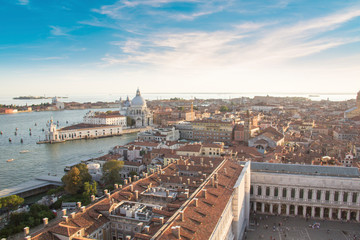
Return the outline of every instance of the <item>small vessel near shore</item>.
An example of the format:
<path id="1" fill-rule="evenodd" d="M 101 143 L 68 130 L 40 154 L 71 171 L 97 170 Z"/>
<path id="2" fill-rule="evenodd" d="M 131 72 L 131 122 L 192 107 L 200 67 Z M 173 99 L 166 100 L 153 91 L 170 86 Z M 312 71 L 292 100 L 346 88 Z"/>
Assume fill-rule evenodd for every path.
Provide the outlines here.
<path id="1" fill-rule="evenodd" d="M 15 160 L 16 159 L 8 159 L 7 162 L 11 162 Z"/>
<path id="2" fill-rule="evenodd" d="M 18 153 L 22 153 L 20 154 L 31 152 L 28 150 L 22 150 Z"/>

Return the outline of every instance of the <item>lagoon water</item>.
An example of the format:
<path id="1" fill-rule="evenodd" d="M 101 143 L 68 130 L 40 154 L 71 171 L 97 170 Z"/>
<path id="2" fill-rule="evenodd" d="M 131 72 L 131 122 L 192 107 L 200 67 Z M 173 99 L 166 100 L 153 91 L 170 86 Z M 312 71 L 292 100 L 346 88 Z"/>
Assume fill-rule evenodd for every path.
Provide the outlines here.
<path id="1" fill-rule="evenodd" d="M 31 180 L 40 175 L 55 174 L 59 176 L 64 174 L 64 168 L 66 165 L 106 154 L 111 148 L 117 145 L 123 145 L 136 139 L 136 134 L 132 134 L 93 140 L 83 140 L 69 141 L 64 143 L 50 144 L 36 144 L 36 142 L 45 138 L 45 132 L 42 131 L 43 127 L 46 131 L 46 125 L 52 116 L 55 123 L 59 121 L 59 127 L 81 122 L 84 115 L 88 110 L 66 110 L 60 111 L 36 112 L 0 115 L 0 129 L 3 133 L 0 137 L 0 190 L 17 185 L 25 181 Z M 19 153 L 24 150 L 30 150 L 26 153 Z M 8 159 L 14 159 L 14 161 L 7 162 Z M 12 138 L 11 144 L 7 139 Z M 105 111 L 110 109 L 102 109 Z M 17 128 L 17 136 L 15 134 Z M 32 135 L 30 135 L 30 127 Z M 23 145 L 21 142 L 23 138 Z"/>

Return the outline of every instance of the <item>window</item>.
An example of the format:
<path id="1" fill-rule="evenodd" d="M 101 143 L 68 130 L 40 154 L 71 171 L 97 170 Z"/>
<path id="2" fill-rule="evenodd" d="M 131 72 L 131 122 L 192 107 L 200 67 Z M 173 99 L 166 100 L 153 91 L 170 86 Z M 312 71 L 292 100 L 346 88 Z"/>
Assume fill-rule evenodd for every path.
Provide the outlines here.
<path id="1" fill-rule="evenodd" d="M 334 196 L 334 201 L 339 201 L 339 192 L 337 191 L 335 191 Z"/>
<path id="2" fill-rule="evenodd" d="M 270 188 L 268 187 L 266 187 L 266 196 L 270 196 Z"/>
<path id="3" fill-rule="evenodd" d="M 308 190 L 308 199 L 312 199 L 313 192 L 310 188 L 310 190 Z"/>
<path id="4" fill-rule="evenodd" d="M 253 195 L 253 186 L 251 184 L 250 189 L 250 194 Z"/>
<path id="5" fill-rule="evenodd" d="M 291 190 L 291 198 L 294 199 L 295 197 L 295 190 L 293 187 Z"/>
<path id="6" fill-rule="evenodd" d="M 326 191 L 325 194 L 325 200 L 328 201 L 329 201 L 330 197 L 330 191 Z"/>
<path id="7" fill-rule="evenodd" d="M 321 190 L 317 190 L 317 200 L 320 200 L 321 198 Z"/>
<path id="8" fill-rule="evenodd" d="M 283 188 L 283 190 L 282 197 L 285 198 L 286 198 L 287 193 L 287 189 L 285 188 Z"/>
<path id="9" fill-rule="evenodd" d="M 348 192 L 344 192 L 343 197 L 343 202 L 347 202 L 348 200 Z"/>
<path id="10" fill-rule="evenodd" d="M 275 187 L 274 192 L 274 196 L 277 197 L 278 197 L 278 187 Z"/>
<path id="11" fill-rule="evenodd" d="M 258 186 L 258 194 L 256 195 L 262 195 L 262 190 L 261 186 Z"/>
<path id="12" fill-rule="evenodd" d="M 304 189 L 300 189 L 299 198 L 302 199 L 304 198 Z"/>

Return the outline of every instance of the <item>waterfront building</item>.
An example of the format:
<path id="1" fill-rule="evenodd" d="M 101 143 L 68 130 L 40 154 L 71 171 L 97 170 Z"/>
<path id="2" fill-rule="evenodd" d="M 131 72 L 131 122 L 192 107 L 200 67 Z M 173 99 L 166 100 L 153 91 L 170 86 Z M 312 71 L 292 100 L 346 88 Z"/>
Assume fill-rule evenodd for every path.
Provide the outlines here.
<path id="1" fill-rule="evenodd" d="M 126 115 L 125 117 L 121 115 L 117 112 L 112 112 L 109 114 L 100 112 L 88 111 L 90 112 L 86 113 L 83 119 L 83 122 L 87 124 L 104 125 L 115 125 L 122 126 L 123 128 L 127 127 Z"/>
<path id="2" fill-rule="evenodd" d="M 251 138 L 248 142 L 248 146 L 251 147 L 255 147 L 257 148 L 259 152 L 264 153 L 270 148 L 274 149 L 276 146 L 280 146 L 284 144 L 284 135 L 275 129 L 271 127 L 269 127 L 261 132 L 257 137 Z"/>
<path id="3" fill-rule="evenodd" d="M 84 139 L 88 139 L 106 137 L 120 135 L 122 134 L 122 126 L 116 125 L 108 125 L 92 124 L 88 124 L 82 123 L 58 129 L 57 128 L 56 123 L 55 125 L 51 119 L 49 130 L 46 133 L 45 137 L 45 141 L 52 143 L 66 141 L 71 140 Z"/>
<path id="4" fill-rule="evenodd" d="M 153 125 L 153 115 L 149 109 L 147 107 L 145 99 L 142 97 L 139 89 L 137 89 L 136 95 L 131 101 L 131 103 L 128 102 L 128 99 L 122 106 L 120 110 L 120 113 L 124 113 L 124 112 L 126 108 L 126 115 L 135 121 L 135 126 L 138 127 L 144 127 Z"/>

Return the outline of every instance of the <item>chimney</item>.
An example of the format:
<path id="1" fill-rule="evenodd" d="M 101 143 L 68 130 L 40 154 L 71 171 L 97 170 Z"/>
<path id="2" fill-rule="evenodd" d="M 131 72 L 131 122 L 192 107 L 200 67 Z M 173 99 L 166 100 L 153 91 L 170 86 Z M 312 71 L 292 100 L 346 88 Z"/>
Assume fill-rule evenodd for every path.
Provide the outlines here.
<path id="1" fill-rule="evenodd" d="M 203 176 L 205 180 L 206 178 L 206 174 L 204 172 Z"/>
<path id="2" fill-rule="evenodd" d="M 126 240 L 131 240 L 131 236 L 127 235 L 125 239 Z"/>
<path id="3" fill-rule="evenodd" d="M 152 188 L 152 183 L 149 183 L 148 187 L 149 185 L 149 188 Z"/>
<path id="4" fill-rule="evenodd" d="M 67 209 L 63 208 L 65 209 L 62 209 L 62 213 L 64 217 L 65 216 L 67 212 Z"/>
<path id="5" fill-rule="evenodd" d="M 191 165 L 193 165 L 194 167 L 195 163 L 194 161 L 193 161 L 191 161 Z"/>
<path id="6" fill-rule="evenodd" d="M 215 188 L 218 188 L 218 181 L 215 181 Z"/>
<path id="7" fill-rule="evenodd" d="M 173 236 L 177 239 L 180 239 L 180 226 L 175 226 L 171 227 L 171 228 Z"/>
<path id="8" fill-rule="evenodd" d="M 228 169 L 224 168 L 224 173 L 227 174 L 227 170 Z"/>
<path id="9" fill-rule="evenodd" d="M 123 185 L 121 184 L 120 183 L 119 188 L 122 189 Z"/>
<path id="10" fill-rule="evenodd" d="M 106 194 L 106 198 L 110 199 L 110 193 L 106 193 L 105 196 Z"/>
<path id="11" fill-rule="evenodd" d="M 216 172 L 214 175 L 215 180 L 219 179 L 218 178 L 218 174 Z"/>
<path id="12" fill-rule="evenodd" d="M 194 206 L 197 207 L 198 207 L 198 198 L 194 198 Z"/>
<path id="13" fill-rule="evenodd" d="M 139 194 L 138 190 L 135 190 L 135 199 L 137 202 L 139 198 Z"/>
<path id="14" fill-rule="evenodd" d="M 31 236 L 27 236 L 26 235 L 25 240 L 31 240 Z M 7 240 L 4 238 L 2 238 L 2 240 Z"/>
<path id="15" fill-rule="evenodd" d="M 77 207 L 80 208 L 81 208 L 81 202 L 77 202 Z"/>
<path id="16" fill-rule="evenodd" d="M 132 178 L 130 177 L 128 177 L 129 183 L 133 182 L 132 181 Z"/>
<path id="17" fill-rule="evenodd" d="M 207 197 L 207 190 L 205 189 L 202 190 L 203 192 L 204 199 L 208 198 Z"/>
<path id="18" fill-rule="evenodd" d="M 194 185 L 196 185 L 196 181 L 194 179 L 193 184 Z"/>
<path id="19" fill-rule="evenodd" d="M 147 235 L 150 231 L 150 226 L 145 226 L 144 228 L 146 234 L 147 232 Z"/>
<path id="20" fill-rule="evenodd" d="M 81 208 L 81 212 L 84 213 L 85 213 L 86 209 L 85 206 L 82 206 Z M 109 195 L 110 195 L 110 194 L 109 193 Z"/>
<path id="21" fill-rule="evenodd" d="M 128 180 L 126 179 L 124 179 L 124 185 L 127 185 L 128 184 Z"/>
<path id="22" fill-rule="evenodd" d="M 165 224 L 164 223 L 164 217 L 160 217 L 160 219 L 159 217 L 161 225 Z"/>
<path id="23" fill-rule="evenodd" d="M 187 179 L 187 184 L 190 185 L 190 178 Z"/>
<path id="24" fill-rule="evenodd" d="M 68 216 L 63 216 L 64 221 L 67 223 L 68 221 Z"/>
<path id="25" fill-rule="evenodd" d="M 180 218 L 182 222 L 186 221 L 184 219 L 184 211 L 180 211 Z"/>
<path id="26" fill-rule="evenodd" d="M 117 189 L 118 189 L 119 185 L 118 184 L 114 184 L 114 188 Z"/>
<path id="27" fill-rule="evenodd" d="M 212 188 L 213 187 L 215 187 L 215 182 L 214 177 L 211 177 Z"/>
<path id="28" fill-rule="evenodd" d="M 95 195 L 91 195 L 91 200 L 93 203 L 96 199 Z"/>
<path id="29" fill-rule="evenodd" d="M 182 182 L 183 178 L 181 177 L 179 177 L 180 182 Z"/>
<path id="30" fill-rule="evenodd" d="M 168 197 L 170 193 L 170 191 L 168 190 L 166 190 L 166 197 Z"/>
<path id="31" fill-rule="evenodd" d="M 144 176 L 144 178 L 147 178 L 148 177 L 148 173 L 145 173 Z"/>
<path id="32" fill-rule="evenodd" d="M 134 187 L 131 183 L 130 187 L 130 191 L 133 192 L 134 191 Z"/>
<path id="33" fill-rule="evenodd" d="M 108 193 L 108 189 L 105 189 L 104 191 L 104 195 L 106 195 Z"/>
<path id="34" fill-rule="evenodd" d="M 24 236 L 27 236 L 29 233 L 29 227 L 26 227 L 22 230 L 24 230 Z"/>
<path id="35" fill-rule="evenodd" d="M 43 223 L 45 228 L 48 224 L 48 218 L 43 218 Z"/>

